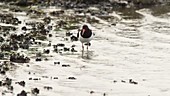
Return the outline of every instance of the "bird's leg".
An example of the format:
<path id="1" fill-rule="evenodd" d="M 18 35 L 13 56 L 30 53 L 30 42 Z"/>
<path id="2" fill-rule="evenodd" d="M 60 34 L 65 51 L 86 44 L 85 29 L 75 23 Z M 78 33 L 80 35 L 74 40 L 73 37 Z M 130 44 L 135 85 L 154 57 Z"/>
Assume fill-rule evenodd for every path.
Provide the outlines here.
<path id="1" fill-rule="evenodd" d="M 88 49 L 89 43 L 87 43 L 87 58 L 89 58 L 89 53 Z"/>
<path id="2" fill-rule="evenodd" d="M 82 42 L 82 56 L 83 58 L 84 50 L 84 46 Z"/>

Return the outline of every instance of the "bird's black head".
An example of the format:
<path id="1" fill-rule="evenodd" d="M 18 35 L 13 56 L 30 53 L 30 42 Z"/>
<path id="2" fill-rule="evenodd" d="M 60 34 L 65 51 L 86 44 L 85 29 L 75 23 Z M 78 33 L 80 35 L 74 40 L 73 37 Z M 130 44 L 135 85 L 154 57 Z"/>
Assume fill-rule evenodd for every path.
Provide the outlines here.
<path id="1" fill-rule="evenodd" d="M 83 25 L 83 27 L 82 28 L 86 30 L 87 29 L 89 29 L 87 25 Z"/>

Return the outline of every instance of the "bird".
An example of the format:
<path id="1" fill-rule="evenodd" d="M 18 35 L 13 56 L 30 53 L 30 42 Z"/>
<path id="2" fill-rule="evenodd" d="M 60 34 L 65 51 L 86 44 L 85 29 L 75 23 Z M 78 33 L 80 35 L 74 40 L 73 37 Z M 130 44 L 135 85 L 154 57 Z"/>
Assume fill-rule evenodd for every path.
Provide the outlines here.
<path id="1" fill-rule="evenodd" d="M 87 45 L 87 56 L 88 54 L 88 47 L 92 44 L 90 42 L 93 38 L 94 34 L 90 28 L 89 30 L 89 28 L 86 24 L 82 26 L 82 29 L 79 29 L 77 35 L 77 37 L 82 44 L 82 56 L 83 58 L 84 50 L 84 44 Z"/>

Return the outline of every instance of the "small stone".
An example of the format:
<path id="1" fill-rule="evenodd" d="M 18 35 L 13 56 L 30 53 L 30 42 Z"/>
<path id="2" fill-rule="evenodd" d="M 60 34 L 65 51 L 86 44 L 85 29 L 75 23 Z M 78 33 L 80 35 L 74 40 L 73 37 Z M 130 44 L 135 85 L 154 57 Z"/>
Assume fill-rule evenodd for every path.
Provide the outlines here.
<path id="1" fill-rule="evenodd" d="M 115 80 L 112 82 L 116 83 L 118 81 Z"/>
<path id="2" fill-rule="evenodd" d="M 25 81 L 21 81 L 17 83 L 20 84 L 18 85 L 25 87 Z"/>
<path id="3" fill-rule="evenodd" d="M 126 81 L 122 80 L 121 81 L 121 82 L 126 83 Z"/>
<path id="4" fill-rule="evenodd" d="M 96 93 L 94 91 L 90 91 L 90 94 Z"/>
<path id="5" fill-rule="evenodd" d="M 37 88 L 33 88 L 31 91 L 31 93 L 35 95 L 39 94 L 40 90 Z"/>
<path id="6" fill-rule="evenodd" d="M 67 79 L 76 80 L 76 78 L 74 77 L 67 77 L 69 78 Z"/>
<path id="7" fill-rule="evenodd" d="M 5 71 L 1 71 L 0 74 L 5 75 L 7 73 Z"/>
<path id="8" fill-rule="evenodd" d="M 44 86 L 44 89 L 51 90 L 54 88 L 48 86 Z"/>
<path id="9" fill-rule="evenodd" d="M 54 77 L 53 79 L 58 79 L 58 77 Z"/>
<path id="10" fill-rule="evenodd" d="M 42 76 L 42 78 L 48 78 L 48 76 Z"/>
<path id="11" fill-rule="evenodd" d="M 29 78 L 29 80 L 32 80 L 32 78 Z"/>
<path id="12" fill-rule="evenodd" d="M 13 86 L 9 86 L 8 89 L 9 90 L 13 91 L 14 87 L 13 89 Z"/>
<path id="13" fill-rule="evenodd" d="M 52 37 L 52 34 L 49 34 L 49 37 Z"/>
<path id="14" fill-rule="evenodd" d="M 0 81 L 0 86 L 2 86 L 2 81 Z"/>
<path id="15" fill-rule="evenodd" d="M 62 67 L 70 67 L 70 65 L 67 65 L 63 64 Z"/>
<path id="16" fill-rule="evenodd" d="M 70 48 L 68 48 L 64 47 L 64 51 L 67 52 L 65 51 L 70 51 Z"/>
<path id="17" fill-rule="evenodd" d="M 46 58 L 43 60 L 47 61 L 50 59 Z"/>
<path id="18" fill-rule="evenodd" d="M 133 79 L 129 79 L 129 83 L 132 84 L 137 84 L 139 83 L 132 80 Z"/>
<path id="19" fill-rule="evenodd" d="M 33 80 L 38 81 L 36 80 L 40 80 L 40 78 L 34 78 Z"/>
<path id="20" fill-rule="evenodd" d="M 23 92 L 22 90 L 20 94 L 17 94 L 17 96 L 27 96 L 27 94 L 23 89 Z"/>
<path id="21" fill-rule="evenodd" d="M 36 58 L 35 62 L 36 61 L 42 61 L 42 59 L 40 58 Z"/>
<path id="22" fill-rule="evenodd" d="M 59 66 L 60 62 L 54 62 L 54 65 L 58 64 Z"/>

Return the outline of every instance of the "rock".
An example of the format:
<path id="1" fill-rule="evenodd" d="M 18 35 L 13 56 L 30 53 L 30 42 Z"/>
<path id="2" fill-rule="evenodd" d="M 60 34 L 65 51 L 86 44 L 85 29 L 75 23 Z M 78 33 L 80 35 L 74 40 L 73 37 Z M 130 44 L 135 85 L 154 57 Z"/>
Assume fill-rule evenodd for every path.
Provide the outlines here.
<path id="1" fill-rule="evenodd" d="M 10 86 L 12 83 L 12 79 L 6 78 L 5 82 L 6 84 L 6 85 Z"/>
<path id="2" fill-rule="evenodd" d="M 90 91 L 90 94 L 96 93 L 94 91 Z"/>
<path id="3" fill-rule="evenodd" d="M 133 79 L 129 79 L 129 83 L 132 84 L 137 84 L 139 83 L 132 80 Z"/>
<path id="4" fill-rule="evenodd" d="M 37 81 L 38 80 L 42 80 L 39 78 L 33 78 L 33 80 Z"/>
<path id="5" fill-rule="evenodd" d="M 50 59 L 46 58 L 43 60 L 47 61 Z"/>
<path id="6" fill-rule="evenodd" d="M 70 36 L 74 33 L 69 32 L 66 32 L 66 36 Z"/>
<path id="7" fill-rule="evenodd" d="M 31 78 L 29 78 L 29 80 L 34 80 Z"/>
<path id="8" fill-rule="evenodd" d="M 32 94 L 36 95 L 40 93 L 40 90 L 37 88 L 33 88 L 31 91 Z"/>
<path id="9" fill-rule="evenodd" d="M 58 43 L 57 46 L 64 47 L 65 45 L 66 44 L 60 43 Z"/>
<path id="10" fill-rule="evenodd" d="M 20 91 L 22 92 L 16 95 L 18 96 L 27 96 L 27 94 L 24 90 L 22 91 Z"/>
<path id="11" fill-rule="evenodd" d="M 71 48 L 75 47 L 77 46 L 73 44 L 71 47 L 73 47 Z"/>
<path id="12" fill-rule="evenodd" d="M 58 77 L 53 77 L 53 79 L 58 79 Z"/>
<path id="13" fill-rule="evenodd" d="M 78 41 L 78 38 L 76 36 L 72 36 L 70 37 L 71 41 Z"/>
<path id="14" fill-rule="evenodd" d="M 76 80 L 76 78 L 74 77 L 67 77 L 69 78 L 67 79 Z"/>
<path id="15" fill-rule="evenodd" d="M 73 48 L 71 48 L 71 52 L 76 52 L 78 51 Z"/>
<path id="16" fill-rule="evenodd" d="M 50 78 L 47 76 L 42 76 L 42 78 Z"/>
<path id="17" fill-rule="evenodd" d="M 17 83 L 21 86 L 25 87 L 25 81 L 21 81 L 19 82 L 15 82 Z"/>
<path id="18" fill-rule="evenodd" d="M 70 67 L 70 65 L 67 65 L 63 64 L 62 67 Z"/>
<path id="19" fill-rule="evenodd" d="M 42 61 L 42 59 L 40 58 L 36 58 L 35 62 L 36 61 Z"/>
<path id="20" fill-rule="evenodd" d="M 50 52 L 50 50 L 49 49 L 45 49 L 43 50 L 45 54 L 49 54 Z"/>
<path id="21" fill-rule="evenodd" d="M 54 62 L 54 65 L 58 64 L 59 66 L 60 62 Z"/>
<path id="22" fill-rule="evenodd" d="M 2 86 L 2 81 L 0 81 L 0 86 Z"/>
<path id="23" fill-rule="evenodd" d="M 8 86 L 8 90 L 14 91 L 12 90 L 14 89 L 13 86 Z"/>
<path id="24" fill-rule="evenodd" d="M 44 86 L 44 89 L 51 90 L 54 88 L 48 86 Z"/>
<path id="25" fill-rule="evenodd" d="M 64 51 L 67 52 L 65 51 L 70 51 L 70 48 L 68 48 L 64 47 Z"/>
<path id="26" fill-rule="evenodd" d="M 26 31 L 27 31 L 27 29 L 25 25 L 24 28 L 23 26 L 21 30 Z"/>
<path id="27" fill-rule="evenodd" d="M 118 81 L 115 80 L 112 82 L 116 83 Z"/>
<path id="28" fill-rule="evenodd" d="M 52 34 L 49 34 L 49 37 L 52 37 Z"/>
<path id="29" fill-rule="evenodd" d="M 126 81 L 122 80 L 121 81 L 122 83 L 126 83 Z"/>

